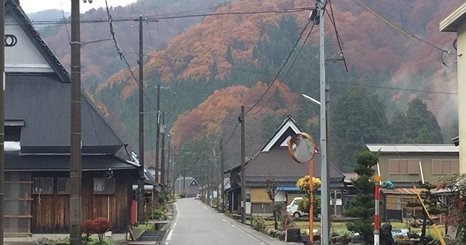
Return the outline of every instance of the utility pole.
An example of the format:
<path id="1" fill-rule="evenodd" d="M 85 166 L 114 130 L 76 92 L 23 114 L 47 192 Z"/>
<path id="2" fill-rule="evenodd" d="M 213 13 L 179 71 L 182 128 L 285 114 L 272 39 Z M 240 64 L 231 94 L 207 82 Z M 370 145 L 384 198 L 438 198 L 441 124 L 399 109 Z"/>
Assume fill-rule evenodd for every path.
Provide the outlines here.
<path id="1" fill-rule="evenodd" d="M 0 125 L 5 125 L 4 124 L 5 102 L 5 68 L 5 53 L 4 40 L 1 41 L 0 48 L 0 71 L 2 75 L 0 77 L 0 85 L 2 89 L 0 91 Z M 4 213 L 4 162 L 5 164 L 4 157 L 4 127 L 2 126 L 0 129 L 0 217 L 3 217 Z M 5 36 L 5 1 L 1 0 L 0 5 L 0 36 Z M 0 245 L 3 245 L 4 235 L 4 229 L 3 218 L 1 223 L 0 221 Z"/>
<path id="2" fill-rule="evenodd" d="M 211 203 L 210 195 L 211 183 L 211 164 L 209 160 L 207 162 L 207 178 L 208 176 L 207 181 L 207 205 L 210 205 Z"/>
<path id="3" fill-rule="evenodd" d="M 171 135 L 169 131 L 168 136 L 168 138 L 167 159 L 168 157 L 167 162 L 166 179 L 167 194 L 171 193 L 170 192 L 170 183 L 171 179 L 170 174 L 170 167 L 172 162 L 171 157 Z"/>
<path id="4" fill-rule="evenodd" d="M 176 176 L 178 171 L 175 171 L 176 159 L 177 153 L 176 146 L 174 146 L 173 153 L 173 166 L 172 183 L 172 194 L 174 198 L 175 194 L 175 186 Z"/>
<path id="5" fill-rule="evenodd" d="M 80 0 L 72 0 L 71 11 L 71 92 L 71 112 L 70 159 L 70 224 L 69 228 L 70 236 L 70 244 L 73 245 L 81 244 L 81 227 L 82 215 L 81 211 L 82 203 L 82 178 L 81 155 L 81 72 L 80 49 Z"/>
<path id="6" fill-rule="evenodd" d="M 320 111 L 320 131 L 321 145 L 320 147 L 321 163 L 321 224 L 322 244 L 329 244 L 329 209 L 328 211 L 329 203 L 328 173 L 327 154 L 327 113 L 326 106 L 327 102 L 326 97 L 325 58 L 325 42 L 324 21 L 326 0 L 319 0 L 318 3 L 319 12 L 320 42 L 320 100 L 321 104 Z"/>
<path id="7" fill-rule="evenodd" d="M 155 181 L 158 183 L 160 183 L 159 174 L 159 164 L 160 148 L 160 144 L 159 140 L 160 134 L 160 84 L 158 84 L 157 87 L 157 99 L 156 118 L 156 140 L 155 159 Z"/>
<path id="8" fill-rule="evenodd" d="M 165 191 L 165 168 L 165 112 L 162 112 L 162 124 L 160 128 L 161 128 L 161 159 L 160 164 L 161 168 L 160 173 L 161 171 L 161 179 L 162 191 L 162 195 L 164 195 Z"/>
<path id="9" fill-rule="evenodd" d="M 241 126 L 241 204 L 242 208 L 241 219 L 243 224 L 247 223 L 246 222 L 246 188 L 245 173 L 244 175 L 245 169 L 245 120 L 244 105 L 242 105 L 241 108 L 241 112 L 239 120 L 240 120 Z"/>
<path id="10" fill-rule="evenodd" d="M 222 212 L 225 212 L 225 205 L 224 186 L 224 161 L 223 142 L 223 131 L 222 134 L 220 141 L 220 172 L 221 190 L 222 206 L 221 208 Z"/>
<path id="11" fill-rule="evenodd" d="M 143 68 L 143 25 L 142 16 L 139 16 L 139 58 L 138 62 L 139 66 L 139 161 L 140 167 L 139 167 L 138 194 L 138 200 L 137 204 L 138 212 L 138 223 L 142 224 L 144 221 L 144 187 L 145 182 L 144 169 L 144 102 L 143 97 L 144 93 Z"/>

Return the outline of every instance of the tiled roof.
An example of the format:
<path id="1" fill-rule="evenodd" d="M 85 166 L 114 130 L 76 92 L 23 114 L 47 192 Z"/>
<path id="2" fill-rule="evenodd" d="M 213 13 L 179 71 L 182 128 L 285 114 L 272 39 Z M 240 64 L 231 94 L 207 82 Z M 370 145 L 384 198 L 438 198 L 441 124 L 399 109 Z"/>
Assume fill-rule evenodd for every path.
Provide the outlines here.
<path id="1" fill-rule="evenodd" d="M 372 152 L 391 153 L 422 153 L 420 152 L 427 153 L 425 152 L 432 153 L 459 153 L 459 148 L 453 144 L 366 144 L 367 148 Z"/>
<path id="2" fill-rule="evenodd" d="M 261 152 L 253 159 L 249 163 L 246 167 L 245 176 L 247 181 L 265 181 L 266 179 L 278 181 L 285 181 L 296 180 L 308 174 L 308 164 L 300 164 L 295 162 L 290 156 L 286 147 L 276 147 L 267 152 Z M 335 179 L 340 179 L 341 182 L 345 176 L 333 166 L 329 165 L 329 177 Z M 317 154 L 313 162 L 313 172 L 315 177 L 320 177 L 320 158 Z"/>

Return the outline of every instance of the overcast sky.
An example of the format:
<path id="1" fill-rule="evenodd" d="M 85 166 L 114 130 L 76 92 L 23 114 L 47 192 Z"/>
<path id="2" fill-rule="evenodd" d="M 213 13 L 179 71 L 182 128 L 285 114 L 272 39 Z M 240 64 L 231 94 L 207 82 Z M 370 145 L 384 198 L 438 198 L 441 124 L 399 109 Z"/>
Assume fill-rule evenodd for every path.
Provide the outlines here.
<path id="1" fill-rule="evenodd" d="M 50 9 L 54 9 L 63 10 L 66 12 L 71 12 L 71 0 L 20 0 L 20 3 L 23 9 L 26 13 L 30 13 Z M 86 0 L 85 4 L 83 0 L 80 0 L 80 11 L 83 13 L 90 9 L 94 8 L 105 7 L 105 0 L 92 0 L 92 3 L 89 3 L 89 0 Z M 114 6 L 112 7 L 120 6 L 124 6 L 136 1 L 137 0 L 107 0 L 109 6 Z"/>

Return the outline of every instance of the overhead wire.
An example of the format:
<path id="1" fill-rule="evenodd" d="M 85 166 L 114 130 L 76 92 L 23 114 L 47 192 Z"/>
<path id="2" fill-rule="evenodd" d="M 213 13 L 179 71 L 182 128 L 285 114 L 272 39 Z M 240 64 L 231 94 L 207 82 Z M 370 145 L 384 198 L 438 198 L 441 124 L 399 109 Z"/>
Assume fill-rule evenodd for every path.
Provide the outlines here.
<path id="1" fill-rule="evenodd" d="M 372 9 L 360 0 L 354 0 L 357 2 L 365 9 L 384 22 L 395 29 L 409 37 L 410 37 L 427 45 L 439 51 L 444 52 L 445 52 L 451 55 L 452 51 L 446 50 L 435 45 L 429 42 L 418 37 L 414 34 L 410 32 L 395 24 L 389 20 L 385 18 Z"/>
<path id="2" fill-rule="evenodd" d="M 115 32 L 113 26 L 112 16 L 111 16 L 107 1 L 108 0 L 105 0 L 107 14 L 110 31 L 111 36 L 117 52 L 121 60 L 126 64 L 127 68 L 130 73 L 132 77 L 139 87 L 143 87 L 142 82 L 137 78 L 132 69 L 123 52 L 119 46 L 117 41 L 116 39 Z M 157 110 L 157 108 L 153 102 L 151 100 L 149 96 L 143 91 L 143 96 L 148 100 L 150 105 L 156 110 Z M 141 60 L 137 62 L 144 62 Z"/>
<path id="3" fill-rule="evenodd" d="M 348 72 L 348 68 L 345 56 L 343 52 L 343 47 L 342 49 L 343 43 L 341 37 L 338 32 L 334 15 L 332 4 L 333 3 L 329 0 L 330 11 L 330 15 L 327 10 L 326 12 L 327 14 L 328 15 L 334 29 L 335 34 L 336 36 L 336 40 L 339 47 L 340 55 L 341 60 L 343 61 L 346 72 Z"/>
<path id="4" fill-rule="evenodd" d="M 283 74 L 282 80 L 285 81 L 287 76 L 294 66 L 296 62 L 300 59 L 301 55 L 301 54 L 306 43 L 312 32 L 316 22 L 314 20 L 313 23 L 304 41 L 303 41 L 301 46 L 295 58 L 291 64 L 288 68 L 284 75 Z M 274 93 L 276 91 L 280 88 L 281 83 L 279 83 L 277 87 L 274 89 Z M 260 107 L 259 112 L 263 109 L 261 108 Z"/>
<path id="5" fill-rule="evenodd" d="M 69 31 L 68 26 L 65 22 L 66 21 L 65 12 L 62 4 L 62 9 L 61 11 L 63 20 L 63 24 L 65 27 L 69 43 L 71 43 L 71 39 Z"/>
<path id="6" fill-rule="evenodd" d="M 392 90 L 396 90 L 410 92 L 429 93 L 435 94 L 454 95 L 459 95 L 455 92 L 441 91 L 428 90 L 418 89 L 405 88 L 393 87 L 377 85 L 363 83 L 353 82 L 346 82 L 348 81 L 342 82 L 336 81 L 332 81 L 332 82 L 341 84 L 346 85 L 354 85 L 368 87 L 378 88 Z"/>
<path id="7" fill-rule="evenodd" d="M 145 21 L 150 22 L 157 22 L 161 20 L 167 20 L 189 18 L 216 16 L 239 15 L 247 15 L 270 14 L 291 14 L 310 10 L 313 8 L 301 7 L 285 9 L 270 10 L 254 11 L 242 11 L 222 12 L 206 13 L 194 14 L 164 15 L 160 15 L 146 16 Z M 35 25 L 51 25 L 56 24 L 71 23 L 70 20 L 59 21 L 43 20 L 37 20 L 31 22 Z M 80 20 L 80 24 L 105 23 L 110 20 L 103 18 L 99 19 Z M 112 22 L 127 22 L 136 21 L 139 19 L 136 17 L 127 17 L 123 18 L 118 18 L 112 19 Z M 6 22 L 6 24 L 18 24 L 18 22 Z"/>
<path id="8" fill-rule="evenodd" d="M 312 21 L 310 18 L 307 23 L 306 23 L 299 36 L 295 43 L 289 52 L 284 62 L 278 71 L 275 75 L 270 83 L 264 92 L 259 98 L 245 113 L 245 115 L 246 115 L 252 111 L 265 97 L 280 75 L 290 60 L 291 57 L 297 47 L 303 36 L 307 28 Z"/>
<path id="9" fill-rule="evenodd" d="M 223 147 L 225 147 L 230 141 L 234 135 L 236 131 L 237 130 L 240 123 L 237 121 L 234 128 L 231 133 L 227 139 L 223 144 Z"/>
<path id="10" fill-rule="evenodd" d="M 294 66 L 298 59 L 300 58 L 305 45 L 307 42 L 315 26 L 315 22 L 313 22 L 313 23 L 304 41 L 303 41 L 301 46 L 296 57 L 293 61 L 291 65 L 289 66 L 287 71 L 283 77 L 286 78 L 288 74 Z"/>

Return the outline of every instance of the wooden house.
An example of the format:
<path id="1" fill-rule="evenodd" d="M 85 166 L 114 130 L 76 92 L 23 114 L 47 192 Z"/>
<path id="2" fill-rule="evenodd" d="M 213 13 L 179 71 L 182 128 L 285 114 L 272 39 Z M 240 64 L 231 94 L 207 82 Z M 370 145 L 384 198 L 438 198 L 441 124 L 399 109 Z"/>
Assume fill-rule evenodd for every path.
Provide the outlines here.
<path id="1" fill-rule="evenodd" d="M 5 174 L 4 229 L 5 233 L 69 233 L 69 202 L 70 134 L 70 76 L 41 38 L 20 6 L 18 1 L 5 0 L 5 32 L 7 37 L 16 40 L 5 47 Z M 132 184 L 136 183 L 139 165 L 136 158 L 87 97 L 82 93 L 81 115 L 82 121 L 82 221 L 98 217 L 107 217 L 110 221 L 114 232 L 125 232 L 130 221 L 131 205 L 133 198 Z"/>
<path id="2" fill-rule="evenodd" d="M 296 196 L 303 195 L 298 189 L 296 185 L 297 180 L 302 177 L 308 175 L 308 164 L 298 164 L 291 158 L 288 152 L 287 145 L 288 139 L 293 135 L 301 131 L 291 116 L 287 116 L 281 124 L 273 136 L 265 145 L 254 157 L 247 161 L 245 168 L 246 196 L 246 213 L 255 215 L 260 214 L 268 214 L 272 213 L 272 200 L 267 196 L 266 187 L 267 183 L 277 191 L 275 198 L 276 203 L 284 203 L 288 204 Z M 230 182 L 229 188 L 226 190 L 225 194 L 228 200 L 228 207 L 231 212 L 240 212 L 241 168 L 241 164 L 239 164 L 225 171 Z M 342 207 L 341 194 L 343 185 L 344 175 L 336 168 L 332 164 L 329 167 L 329 181 L 331 190 L 330 192 L 335 194 L 335 198 L 339 197 L 340 200 L 335 200 L 332 204 L 333 210 L 337 210 L 335 214 L 341 214 Z M 320 158 L 317 154 L 313 162 L 314 177 L 320 177 Z"/>
<path id="3" fill-rule="evenodd" d="M 185 197 L 195 197 L 199 194 L 200 186 L 200 185 L 197 180 L 193 177 L 182 177 L 180 176 L 175 180 L 174 185 L 174 193 L 176 196 Z"/>

